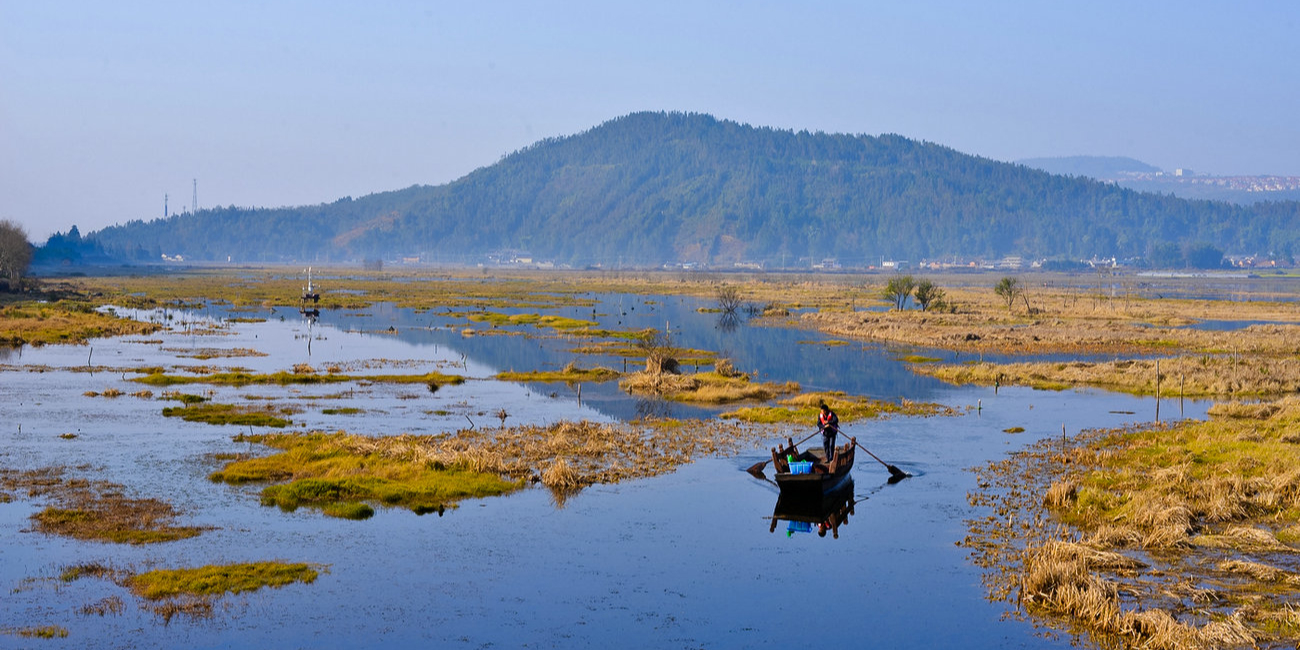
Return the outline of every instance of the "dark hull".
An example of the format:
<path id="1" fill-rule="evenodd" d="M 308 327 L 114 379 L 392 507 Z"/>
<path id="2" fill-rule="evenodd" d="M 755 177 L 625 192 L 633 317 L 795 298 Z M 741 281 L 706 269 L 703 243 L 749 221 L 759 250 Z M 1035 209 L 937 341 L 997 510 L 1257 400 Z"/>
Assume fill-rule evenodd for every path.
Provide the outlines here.
<path id="1" fill-rule="evenodd" d="M 802 456 L 815 461 L 814 472 L 806 474 L 794 474 L 787 471 L 778 471 L 775 476 L 775 480 L 783 495 L 789 493 L 804 496 L 819 496 L 836 490 L 849 481 L 855 457 L 853 445 L 847 445 L 838 449 L 834 471 L 826 471 L 821 450 L 804 451 Z"/>

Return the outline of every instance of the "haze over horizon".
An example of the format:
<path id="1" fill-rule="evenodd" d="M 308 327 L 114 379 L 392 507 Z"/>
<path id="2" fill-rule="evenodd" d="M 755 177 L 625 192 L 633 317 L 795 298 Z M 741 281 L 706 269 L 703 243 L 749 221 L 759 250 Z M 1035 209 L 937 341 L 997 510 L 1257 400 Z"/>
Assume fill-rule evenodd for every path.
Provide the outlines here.
<path id="1" fill-rule="evenodd" d="M 309 2 L 176 4 L 131 2 L 0 3 L 0 217 L 23 223 L 34 243 L 76 224 L 84 233 L 128 220 L 161 218 L 165 193 L 173 213 L 189 207 L 196 178 L 199 207 L 309 205 L 421 184 L 449 182 L 540 139 L 579 132 L 641 109 L 698 112 L 757 126 L 843 133 L 894 133 L 998 160 L 1085 155 L 1128 156 L 1165 169 L 1188 168 L 1204 173 L 1300 175 L 1300 127 L 1290 109 L 1300 103 L 1300 44 L 1295 37 L 1300 5 L 1279 1 L 1240 6 L 1182 2 L 1058 4 L 926 2 L 892 7 L 832 1 L 813 7 L 760 3 L 690 4 L 678 2 L 626 7 L 587 2 L 550 6 L 513 2 L 438 6 L 396 1 L 377 6 Z"/>

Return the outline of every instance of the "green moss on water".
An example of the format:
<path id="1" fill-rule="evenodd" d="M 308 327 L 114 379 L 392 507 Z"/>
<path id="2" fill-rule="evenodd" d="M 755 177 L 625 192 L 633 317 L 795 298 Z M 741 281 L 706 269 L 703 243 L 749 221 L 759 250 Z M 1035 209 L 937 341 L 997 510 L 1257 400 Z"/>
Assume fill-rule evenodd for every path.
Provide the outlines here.
<path id="1" fill-rule="evenodd" d="M 363 520 L 368 519 L 375 514 L 374 509 L 368 504 L 357 502 L 346 502 L 344 503 L 334 503 L 322 507 L 322 513 L 328 516 L 344 519 L 357 520 Z"/>
<path id="2" fill-rule="evenodd" d="M 319 576 L 319 568 L 305 563 L 256 562 L 250 563 L 205 566 L 196 568 L 153 570 L 133 576 L 127 580 L 127 586 L 139 596 L 151 600 L 157 600 L 185 595 L 194 596 L 215 596 L 255 591 L 264 587 L 278 587 L 298 582 L 310 584 Z"/>
<path id="3" fill-rule="evenodd" d="M 26 638 L 37 638 L 46 639 L 65 638 L 69 636 L 68 629 L 55 625 L 50 626 L 30 627 L 18 628 L 15 632 L 18 636 Z"/>
<path id="4" fill-rule="evenodd" d="M 933 357 L 911 354 L 913 355 L 905 355 L 897 358 L 899 360 L 908 363 L 916 364 L 937 363 L 941 361 L 941 359 Z"/>
<path id="5" fill-rule="evenodd" d="M 860 419 L 874 419 L 895 415 L 917 416 L 956 415 L 957 411 L 939 404 L 918 402 L 904 399 L 897 402 L 892 402 L 849 395 L 838 391 L 800 394 L 780 401 L 776 405 L 741 408 L 722 414 L 722 418 L 765 424 L 808 423 L 814 426 L 819 412 L 819 405 L 823 400 L 834 410 L 842 423 L 851 422 Z"/>
<path id="6" fill-rule="evenodd" d="M 364 413 L 364 409 L 353 407 L 341 407 L 339 408 L 327 408 L 322 410 L 322 414 L 329 415 L 351 415 Z"/>
<path id="7" fill-rule="evenodd" d="M 419 375 L 357 375 L 280 372 L 262 374 L 242 372 L 228 372 L 199 375 L 172 375 L 156 372 L 131 380 L 135 382 L 155 386 L 166 386 L 192 384 L 230 385 L 234 386 L 257 385 L 318 385 L 353 382 L 395 383 L 399 384 L 418 383 L 441 385 L 455 385 L 466 381 L 463 376 L 433 372 Z"/>
<path id="8" fill-rule="evenodd" d="M 202 403 L 207 401 L 207 398 L 198 395 L 181 393 L 170 393 L 165 395 L 163 399 L 177 401 L 187 405 Z"/>
<path id="9" fill-rule="evenodd" d="M 210 480 L 234 484 L 288 481 L 263 488 L 261 504 L 291 511 L 304 506 L 319 508 L 332 516 L 358 515 L 361 511 L 355 504 L 362 503 L 406 508 L 418 513 L 440 510 L 462 499 L 506 494 L 522 487 L 522 482 L 506 480 L 496 474 L 476 472 L 466 468 L 450 468 L 413 459 L 386 454 L 363 438 L 336 434 L 311 433 L 307 434 L 277 434 L 262 436 L 241 436 L 236 439 L 265 444 L 283 451 L 270 456 L 239 460 L 210 475 Z"/>
<path id="10" fill-rule="evenodd" d="M 283 428 L 291 425 L 293 421 L 283 416 L 288 414 L 288 409 L 273 410 L 254 407 L 226 404 L 207 403 L 176 407 L 163 408 L 162 415 L 166 417 L 178 417 L 189 422 L 199 422 L 207 424 L 218 425 L 259 426 L 274 428 Z"/>
<path id="11" fill-rule="evenodd" d="M 557 371 L 538 371 L 522 372 L 510 371 L 498 373 L 495 378 L 502 381 L 527 382 L 561 382 L 574 383 L 610 381 L 618 378 L 621 373 L 608 368 L 598 367 L 589 369 L 577 368 L 568 368 Z"/>

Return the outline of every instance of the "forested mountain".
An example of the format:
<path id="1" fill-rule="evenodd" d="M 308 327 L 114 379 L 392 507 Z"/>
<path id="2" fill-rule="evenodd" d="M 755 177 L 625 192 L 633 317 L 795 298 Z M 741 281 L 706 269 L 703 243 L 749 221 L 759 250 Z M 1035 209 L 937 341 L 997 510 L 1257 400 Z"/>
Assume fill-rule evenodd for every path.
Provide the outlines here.
<path id="1" fill-rule="evenodd" d="M 699 114 L 638 113 L 618 118 L 577 135 L 543 140 L 444 186 L 419 186 L 316 206 L 276 209 L 221 208 L 149 222 L 136 221 L 87 235 L 84 240 L 115 256 L 144 260 L 179 254 L 188 260 L 277 261 L 336 261 L 417 256 L 428 262 L 474 263 L 495 250 L 527 251 L 533 259 L 580 265 L 657 265 L 672 261 L 723 264 L 744 261 L 790 266 L 833 257 L 847 265 L 876 260 L 1011 255 L 1078 258 L 1143 256 L 1155 247 L 1209 242 L 1229 253 L 1300 253 L 1300 204 L 1289 202 L 1246 207 L 1136 192 L 1084 178 L 1057 176 L 1020 165 L 993 161 L 894 135 L 871 136 L 797 132 L 748 126 Z"/>

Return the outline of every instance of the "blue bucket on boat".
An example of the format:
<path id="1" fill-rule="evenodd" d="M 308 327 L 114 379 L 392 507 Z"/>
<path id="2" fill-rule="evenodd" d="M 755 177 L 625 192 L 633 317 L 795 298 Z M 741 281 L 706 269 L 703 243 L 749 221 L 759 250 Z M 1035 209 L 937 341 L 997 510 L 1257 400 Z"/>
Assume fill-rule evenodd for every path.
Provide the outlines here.
<path id="1" fill-rule="evenodd" d="M 787 536 L 791 536 L 795 533 L 812 533 L 812 526 L 810 522 L 794 521 L 790 521 L 787 528 Z"/>
<path id="2" fill-rule="evenodd" d="M 790 471 L 791 474 L 810 474 L 812 470 L 812 461 L 795 461 L 789 463 Z"/>

